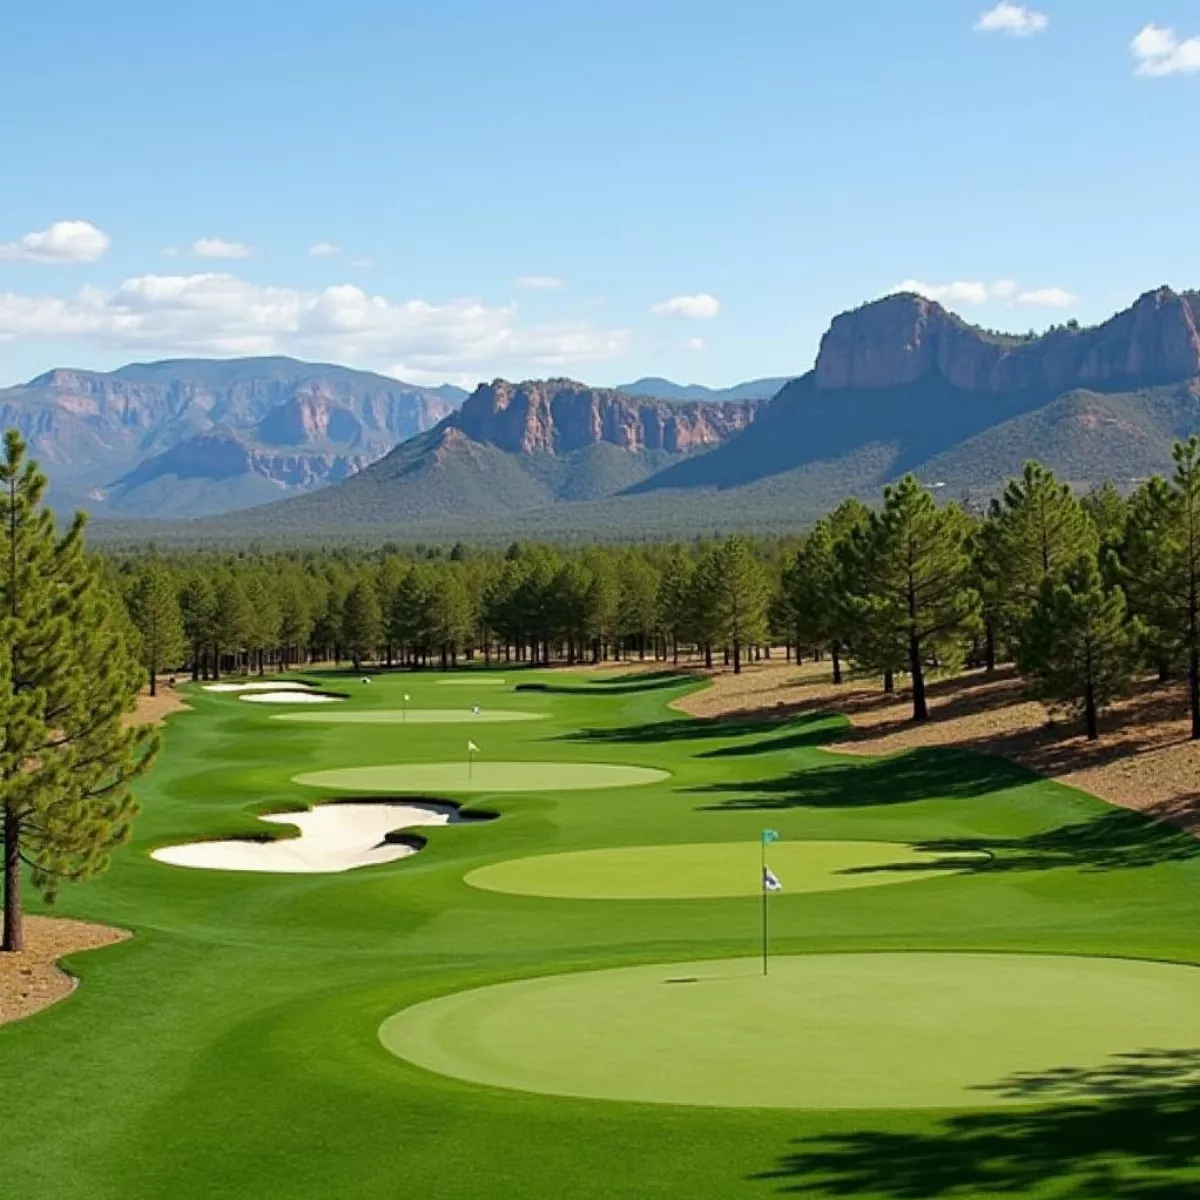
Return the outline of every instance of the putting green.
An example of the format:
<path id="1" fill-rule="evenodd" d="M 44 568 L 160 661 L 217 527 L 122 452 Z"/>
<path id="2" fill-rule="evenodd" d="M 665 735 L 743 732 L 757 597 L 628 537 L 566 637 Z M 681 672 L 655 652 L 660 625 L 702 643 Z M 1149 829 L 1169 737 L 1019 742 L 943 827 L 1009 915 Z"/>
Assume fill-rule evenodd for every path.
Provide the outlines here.
<path id="1" fill-rule="evenodd" d="M 626 847 L 509 859 L 472 871 L 465 878 L 470 885 L 486 890 L 533 896 L 608 900 L 629 899 L 685 899 L 757 895 L 760 887 L 760 848 L 757 842 Z M 968 867 L 986 859 L 987 855 L 947 855 L 920 851 L 907 845 L 884 842 L 840 841 L 778 842 L 769 848 L 768 861 L 787 894 L 848 889 L 925 880 Z"/>
<path id="2" fill-rule="evenodd" d="M 275 716 L 272 720 L 299 723 L 342 724 L 411 724 L 502 723 L 531 721 L 545 719 L 548 714 L 507 710 L 494 710 L 482 709 L 477 715 L 470 710 L 436 709 L 411 709 L 406 712 L 402 710 L 357 710 L 330 712 L 292 713 Z"/>
<path id="3" fill-rule="evenodd" d="M 389 1051 L 430 1071 L 481 1084 L 566 1096 L 707 1106 L 834 1109 L 998 1106 L 1039 1103 L 1037 1076 L 1053 1075 L 1056 1100 L 1102 1094 L 1114 1057 L 1143 1050 L 1192 1052 L 1200 1045 L 1200 969 L 1146 961 L 1040 955 L 917 953 L 815 955 L 774 959 L 764 980 L 758 959 L 676 963 L 542 977 L 452 994 L 396 1013 L 379 1030 Z"/>
<path id="4" fill-rule="evenodd" d="M 557 791 L 589 790 L 654 784 L 670 777 L 667 771 L 628 765 L 556 762 L 475 762 L 470 771 L 465 761 L 366 766 L 306 773 L 294 777 L 293 782 L 311 787 L 363 793 L 380 792 L 391 794 Z"/>

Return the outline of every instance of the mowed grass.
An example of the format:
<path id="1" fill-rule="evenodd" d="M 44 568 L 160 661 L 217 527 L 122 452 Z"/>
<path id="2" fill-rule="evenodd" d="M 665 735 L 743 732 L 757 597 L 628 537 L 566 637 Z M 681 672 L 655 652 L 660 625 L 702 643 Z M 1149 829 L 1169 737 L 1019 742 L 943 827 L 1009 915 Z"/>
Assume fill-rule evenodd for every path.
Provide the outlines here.
<path id="1" fill-rule="evenodd" d="M 937 854 L 978 857 L 978 865 L 899 886 L 779 894 L 770 901 L 776 955 L 922 951 L 1014 952 L 1200 962 L 1200 843 L 988 758 L 924 751 L 882 761 L 839 757 L 822 748 L 842 727 L 838 718 L 722 725 L 685 719 L 666 705 L 691 685 L 664 675 L 593 682 L 583 674 L 508 672 L 501 706 L 546 718 L 479 732 L 480 761 L 626 765 L 670 773 L 654 784 L 588 791 L 498 792 L 459 796 L 467 811 L 499 813 L 498 820 L 423 831 L 427 846 L 407 861 L 340 875 L 276 876 L 192 871 L 153 862 L 151 849 L 190 838 L 263 834 L 255 815 L 321 799 L 292 778 L 317 771 L 463 760 L 463 726 L 423 726 L 417 739 L 388 726 L 278 722 L 267 707 L 196 690 L 193 712 L 170 719 L 163 757 L 138 790 L 143 807 L 133 839 L 102 879 L 65 889 L 59 912 L 129 926 L 133 940 L 74 960 L 83 985 L 68 1001 L 20 1025 L 0 1027 L 0 1121 L 6 1132 L 2 1194 L 32 1200 L 221 1197 L 681 1197 L 1014 1195 L 1172 1199 L 1200 1190 L 1200 1092 L 1192 1084 L 1200 1047 L 1158 1045 L 1155 1027 L 1101 1066 L 1064 1060 L 1009 1083 L 1029 1103 L 1007 1108 L 831 1110 L 725 1108 L 570 1098 L 479 1085 L 425 1070 L 386 1051 L 379 1027 L 404 1007 L 463 990 L 567 972 L 747 958 L 757 951 L 759 897 L 607 901 L 512 895 L 469 886 L 466 874 L 508 859 L 632 846 L 752 843 L 770 826 L 787 842 L 890 842 Z M 305 676 L 350 696 L 338 711 L 364 711 L 447 707 L 443 676 L 377 676 L 369 689 L 347 676 Z M 1106 999 L 1096 987 L 1086 1020 Z"/>

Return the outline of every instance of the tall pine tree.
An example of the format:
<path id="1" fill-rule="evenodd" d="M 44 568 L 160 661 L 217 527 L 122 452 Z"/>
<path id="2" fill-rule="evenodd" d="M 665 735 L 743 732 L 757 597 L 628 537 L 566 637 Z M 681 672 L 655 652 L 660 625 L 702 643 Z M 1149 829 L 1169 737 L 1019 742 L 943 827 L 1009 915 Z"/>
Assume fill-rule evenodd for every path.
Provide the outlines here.
<path id="1" fill-rule="evenodd" d="M 1099 738 L 1099 714 L 1110 701 L 1127 687 L 1136 655 L 1139 631 L 1136 620 L 1129 620 L 1124 594 L 1119 588 L 1105 589 L 1095 557 L 1084 553 L 1060 577 L 1046 576 L 1038 599 L 1021 632 L 1018 669 L 1034 678 L 1039 696 L 1083 716 L 1088 740 Z"/>
<path id="2" fill-rule="evenodd" d="M 883 511 L 872 513 L 866 533 L 855 539 L 846 555 L 850 592 L 856 618 L 870 625 L 863 638 L 873 647 L 903 646 L 911 679 L 914 721 L 926 721 L 929 715 L 925 681 L 926 667 L 932 662 L 948 666 L 962 637 L 979 627 L 979 596 L 969 585 L 970 560 L 967 547 L 971 524 L 963 511 L 954 505 L 941 510 L 921 483 L 911 475 L 886 490 Z"/>
<path id="3" fill-rule="evenodd" d="M 178 593 L 172 576 L 159 559 L 151 558 L 137 570 L 129 590 L 127 603 L 130 617 L 139 636 L 142 663 L 149 676 L 151 696 L 157 695 L 157 676 L 163 668 L 179 662 L 188 650 Z"/>
<path id="4" fill-rule="evenodd" d="M 82 516 L 59 538 L 52 515 L 41 506 L 47 480 L 25 456 L 25 447 L 16 431 L 6 434 L 0 473 L 0 670 L 0 806 L 3 812 L 4 870 L 3 951 L 19 951 L 23 946 L 22 869 L 30 869 L 33 885 L 50 901 L 64 881 L 87 878 L 106 868 L 111 850 L 127 838 L 135 807 L 127 785 L 147 765 L 157 745 L 157 735 L 147 727 L 127 728 L 121 718 L 134 707 L 143 675 L 120 602 L 104 589 L 97 569 L 84 557 Z"/>

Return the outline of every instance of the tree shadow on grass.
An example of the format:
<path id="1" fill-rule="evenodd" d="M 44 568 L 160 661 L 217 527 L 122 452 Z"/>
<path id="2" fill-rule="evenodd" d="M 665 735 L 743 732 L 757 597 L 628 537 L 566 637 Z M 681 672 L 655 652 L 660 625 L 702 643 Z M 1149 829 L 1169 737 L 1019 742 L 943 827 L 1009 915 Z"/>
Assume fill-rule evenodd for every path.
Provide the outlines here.
<path id="1" fill-rule="evenodd" d="M 816 1196 L 872 1196 L 884 1200 L 1041 1195 L 1086 1200 L 1185 1200 L 1200 1196 L 1200 1051 L 1149 1051 L 1122 1056 L 1099 1070 L 1060 1069 L 1040 1075 L 1018 1076 L 999 1085 L 1008 1095 L 1038 1101 L 1085 1094 L 1098 1098 L 1090 1102 L 1065 1101 L 1034 1109 L 980 1111 L 949 1118 L 926 1130 L 871 1129 L 799 1139 L 775 1167 L 752 1178 L 775 1183 L 781 1193 Z"/>
<path id="2" fill-rule="evenodd" d="M 1200 857 L 1200 841 L 1171 826 L 1133 812 L 1109 811 L 1090 819 L 1017 838 L 964 838 L 932 840 L 913 844 L 915 850 L 943 855 L 964 855 L 956 868 L 975 873 L 1046 870 L 1065 867 L 1097 872 L 1157 866 L 1166 863 L 1187 861 Z M 943 863 L 907 862 L 848 868 L 848 874 L 944 871 Z"/>
<path id="3" fill-rule="evenodd" d="M 514 688 L 514 692 L 529 692 L 597 697 L 643 693 L 678 687 L 690 681 L 689 676 L 665 672 L 657 672 L 628 679 L 614 681 L 592 680 L 584 684 L 568 684 L 537 682 L 519 683 Z"/>
<path id="4" fill-rule="evenodd" d="M 693 793 L 732 796 L 703 808 L 718 811 L 773 811 L 797 808 L 837 808 L 882 807 L 940 798 L 949 799 L 977 797 L 1030 783 L 1032 774 L 1000 759 L 939 749 L 917 750 L 896 757 L 811 767 L 771 779 L 740 782 L 715 783 L 691 789 Z"/>
<path id="5" fill-rule="evenodd" d="M 702 752 L 698 757 L 709 758 L 766 754 L 783 750 L 825 745 L 836 739 L 841 729 L 840 720 L 826 716 L 809 716 L 798 720 L 782 721 L 765 717 L 742 720 L 688 718 L 610 728 L 592 728 L 563 735 L 563 740 L 594 743 L 655 744 L 713 740 L 749 739 L 773 732 L 778 736 Z"/>

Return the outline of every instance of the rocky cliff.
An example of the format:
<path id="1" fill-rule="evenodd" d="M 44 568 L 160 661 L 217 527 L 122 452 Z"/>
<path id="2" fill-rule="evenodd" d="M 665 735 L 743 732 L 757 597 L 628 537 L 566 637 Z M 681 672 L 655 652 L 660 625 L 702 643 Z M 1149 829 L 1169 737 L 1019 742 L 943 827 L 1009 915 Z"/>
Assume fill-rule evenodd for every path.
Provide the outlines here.
<path id="1" fill-rule="evenodd" d="M 206 479 L 225 482 L 229 508 L 244 502 L 236 487 L 239 475 L 269 481 L 285 493 L 337 480 L 386 454 L 392 447 L 442 421 L 455 408 L 453 390 L 420 388 L 364 371 L 278 359 L 188 360 L 133 365 L 111 373 L 57 369 L 18 387 L 0 391 L 0 428 L 18 427 L 65 497 L 73 502 L 119 504 L 125 512 L 139 512 L 138 486 L 153 478 Z M 215 487 L 210 502 L 221 503 Z"/>
<path id="2" fill-rule="evenodd" d="M 1165 287 L 1141 296 L 1132 306 L 1096 328 L 1059 327 L 1037 338 L 1017 338 L 989 333 L 969 325 L 937 303 L 912 294 L 894 295 L 835 318 L 823 340 L 815 369 L 815 385 L 818 390 L 895 388 L 939 378 L 966 392 L 995 396 L 1028 393 L 1050 396 L 1081 387 L 1102 390 L 1170 384 L 1200 375 L 1199 307 L 1195 293 L 1179 294 Z"/>
<path id="3" fill-rule="evenodd" d="M 757 401 L 680 403 L 630 396 L 614 389 L 593 388 L 570 380 L 560 379 L 539 382 L 510 383 L 502 380 L 479 386 L 449 423 L 475 441 L 489 444 L 510 453 L 563 455 L 603 443 L 631 452 L 660 451 L 670 454 L 685 454 L 723 443 L 746 427 L 753 419 L 759 405 Z"/>

